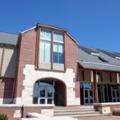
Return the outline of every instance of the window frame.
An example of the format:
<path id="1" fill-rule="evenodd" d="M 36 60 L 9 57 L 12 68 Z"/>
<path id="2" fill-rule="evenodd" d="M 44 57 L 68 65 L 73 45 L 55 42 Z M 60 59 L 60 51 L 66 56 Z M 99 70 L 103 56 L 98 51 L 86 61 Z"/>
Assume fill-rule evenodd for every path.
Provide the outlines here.
<path id="1" fill-rule="evenodd" d="M 40 52 L 41 54 L 41 46 L 40 48 L 41 43 L 40 45 L 41 42 L 44 43 L 44 57 L 43 55 L 44 59 L 43 57 L 44 61 L 44 62 L 41 62 L 41 60 L 39 60 L 40 65 L 41 64 L 51 64 L 51 50 L 52 44 L 51 46 L 52 36 L 52 32 L 46 29 L 41 29 L 39 35 L 40 33 L 39 38 L 39 58 L 41 56 Z M 46 48 L 46 44 L 49 44 L 50 46 L 50 57 L 49 55 L 50 59 L 48 63 L 45 62 L 46 61 L 45 58 L 46 54 L 45 50 Z M 41 38 L 41 31 L 48 31 L 50 34 L 50 41 L 49 39 L 45 39 Z"/>
<path id="2" fill-rule="evenodd" d="M 60 41 L 56 41 L 54 38 L 54 37 L 53 38 L 53 52 L 52 50 L 53 54 L 53 64 L 65 64 L 65 61 L 64 56 L 65 58 L 64 53 L 64 34 L 59 32 L 54 32 L 53 36 L 55 36 L 54 35 L 55 33 L 63 35 L 63 41 L 62 42 Z M 57 53 L 61 53 L 59 51 L 59 46 L 62 46 L 62 50 L 63 54 L 62 52 L 63 56 L 63 63 L 57 62 L 58 63 L 54 62 L 54 45 L 57 45 Z M 58 61 L 60 61 L 58 55 L 57 58 L 58 56 Z"/>
<path id="3" fill-rule="evenodd" d="M 63 30 L 58 30 L 50 28 L 44 27 L 38 27 L 36 31 L 36 45 L 35 60 L 35 69 L 39 70 L 52 71 L 65 72 L 66 71 L 66 67 L 65 54 L 65 31 Z M 47 30 L 51 32 L 51 42 L 50 57 L 50 69 L 41 68 L 39 64 L 40 62 L 40 58 L 39 60 L 40 56 L 40 42 L 41 42 L 40 38 L 40 34 L 41 30 Z M 63 70 L 54 70 L 53 67 L 54 62 L 53 61 L 53 48 L 54 42 L 53 37 L 54 33 L 62 33 L 63 35 L 63 55 L 64 59 L 63 57 L 64 61 L 64 64 L 63 62 L 64 68 Z"/>

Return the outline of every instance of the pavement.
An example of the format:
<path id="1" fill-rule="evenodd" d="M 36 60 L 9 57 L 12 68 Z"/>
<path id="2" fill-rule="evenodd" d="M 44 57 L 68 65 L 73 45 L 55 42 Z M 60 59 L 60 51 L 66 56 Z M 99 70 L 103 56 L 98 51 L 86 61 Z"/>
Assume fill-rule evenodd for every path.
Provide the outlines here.
<path id="1" fill-rule="evenodd" d="M 120 120 L 120 116 L 101 116 L 97 117 L 86 117 L 80 118 L 77 120 Z"/>

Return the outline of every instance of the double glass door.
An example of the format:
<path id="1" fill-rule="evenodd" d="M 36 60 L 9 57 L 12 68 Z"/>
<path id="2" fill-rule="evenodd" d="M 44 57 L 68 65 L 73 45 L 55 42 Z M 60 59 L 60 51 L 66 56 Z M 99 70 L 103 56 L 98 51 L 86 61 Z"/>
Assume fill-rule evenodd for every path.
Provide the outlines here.
<path id="1" fill-rule="evenodd" d="M 84 92 L 84 96 L 85 96 L 84 100 L 84 104 L 87 105 L 89 105 L 93 103 L 93 94 L 91 89 L 85 89 Z"/>
<path id="2" fill-rule="evenodd" d="M 86 105 L 91 105 L 93 102 L 93 84 L 91 83 L 81 83 L 81 89 L 82 93 L 83 93 L 81 97 L 82 97 L 83 101 L 83 104 Z"/>
<path id="3" fill-rule="evenodd" d="M 42 83 L 41 81 L 40 86 L 38 90 L 38 104 L 54 104 L 54 86 L 48 83 Z"/>

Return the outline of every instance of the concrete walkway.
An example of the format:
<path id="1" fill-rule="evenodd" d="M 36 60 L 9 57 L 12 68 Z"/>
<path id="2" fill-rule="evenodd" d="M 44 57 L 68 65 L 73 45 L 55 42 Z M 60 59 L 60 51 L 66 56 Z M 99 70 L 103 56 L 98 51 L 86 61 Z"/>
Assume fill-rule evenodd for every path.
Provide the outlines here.
<path id="1" fill-rule="evenodd" d="M 100 117 L 84 117 L 77 120 L 120 120 L 120 115 L 119 117 L 117 116 L 100 116 L 102 117 L 98 116 Z"/>

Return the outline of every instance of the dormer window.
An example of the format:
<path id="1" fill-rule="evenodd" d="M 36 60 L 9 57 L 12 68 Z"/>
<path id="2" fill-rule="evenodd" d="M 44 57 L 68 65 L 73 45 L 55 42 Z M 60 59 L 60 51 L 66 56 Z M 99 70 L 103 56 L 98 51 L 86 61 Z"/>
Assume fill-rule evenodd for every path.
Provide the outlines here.
<path id="1" fill-rule="evenodd" d="M 99 53 L 93 52 L 92 51 L 91 55 L 96 56 L 100 61 L 105 62 L 107 63 L 108 61 L 101 57 Z"/>
<path id="2" fill-rule="evenodd" d="M 39 54 L 40 54 L 39 57 L 39 68 L 46 69 L 58 70 L 63 71 L 64 69 L 64 36 L 62 32 L 58 32 L 50 30 L 42 29 L 41 28 L 40 35 L 40 40 L 39 45 L 40 43 L 39 48 L 40 46 L 39 51 L 40 49 Z"/>
<path id="3" fill-rule="evenodd" d="M 120 60 L 120 57 L 116 56 L 115 58 L 119 60 Z"/>
<path id="4" fill-rule="evenodd" d="M 91 55 L 96 56 L 100 56 L 100 54 L 96 52 L 91 52 Z"/>

